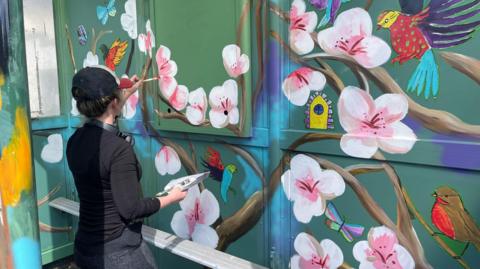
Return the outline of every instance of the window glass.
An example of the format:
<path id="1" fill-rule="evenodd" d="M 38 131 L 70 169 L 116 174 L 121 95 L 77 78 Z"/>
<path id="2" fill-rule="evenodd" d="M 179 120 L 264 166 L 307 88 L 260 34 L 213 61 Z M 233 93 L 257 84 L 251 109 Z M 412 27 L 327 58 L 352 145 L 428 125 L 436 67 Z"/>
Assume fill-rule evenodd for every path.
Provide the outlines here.
<path id="1" fill-rule="evenodd" d="M 57 64 L 55 38 L 53 8 L 52 0 L 23 0 L 26 59 L 27 62 L 29 93 L 31 114 L 32 118 L 42 117 L 55 116 L 60 114 L 59 87 L 58 82 Z"/>

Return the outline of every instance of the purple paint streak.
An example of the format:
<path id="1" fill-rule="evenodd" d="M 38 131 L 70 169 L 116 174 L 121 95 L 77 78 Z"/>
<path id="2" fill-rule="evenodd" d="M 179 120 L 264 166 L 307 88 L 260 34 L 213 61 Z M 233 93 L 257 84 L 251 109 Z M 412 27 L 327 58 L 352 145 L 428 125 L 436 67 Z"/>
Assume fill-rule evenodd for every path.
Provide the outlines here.
<path id="1" fill-rule="evenodd" d="M 435 144 L 441 145 L 443 149 L 441 159 L 442 164 L 451 167 L 455 167 L 467 169 L 480 169 L 480 145 L 478 140 L 470 137 L 457 135 L 444 135 L 436 134 L 433 138 Z"/>

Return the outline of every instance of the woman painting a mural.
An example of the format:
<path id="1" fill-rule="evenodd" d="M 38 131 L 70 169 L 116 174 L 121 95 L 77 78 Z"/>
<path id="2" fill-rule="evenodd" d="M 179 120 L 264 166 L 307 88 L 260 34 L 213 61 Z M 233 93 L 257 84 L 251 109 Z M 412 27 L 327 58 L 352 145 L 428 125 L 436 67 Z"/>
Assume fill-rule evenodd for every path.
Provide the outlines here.
<path id="1" fill-rule="evenodd" d="M 75 240 L 75 261 L 80 268 L 94 269 L 123 268 L 157 268 L 152 255 L 141 235 L 142 219 L 156 213 L 159 209 L 180 201 L 187 195 L 176 187 L 169 195 L 159 198 L 142 198 L 141 186 L 139 182 L 142 174 L 140 165 L 133 150 L 133 139 L 121 133 L 115 125 L 116 121 L 127 99 L 142 85 L 143 81 L 134 76 L 128 81 L 128 87 L 122 87 L 119 80 L 112 71 L 102 66 L 91 66 L 81 70 L 72 78 L 72 94 L 76 101 L 79 112 L 88 118 L 87 122 L 72 135 L 67 144 L 67 158 L 69 167 L 73 174 L 80 202 L 80 216 L 78 229 Z"/>

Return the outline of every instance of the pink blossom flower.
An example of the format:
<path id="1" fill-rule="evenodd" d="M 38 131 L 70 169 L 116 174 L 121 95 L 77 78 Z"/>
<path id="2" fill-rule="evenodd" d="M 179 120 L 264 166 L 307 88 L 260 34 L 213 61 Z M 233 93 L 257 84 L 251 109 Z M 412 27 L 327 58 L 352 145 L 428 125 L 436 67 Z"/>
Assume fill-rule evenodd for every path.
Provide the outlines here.
<path id="1" fill-rule="evenodd" d="M 159 83 L 159 87 L 161 92 L 164 97 L 168 99 L 174 92 L 178 85 L 176 79 L 174 78 L 177 73 L 177 65 L 175 61 L 171 60 L 171 52 L 169 48 L 164 46 L 160 46 L 156 53 L 156 62 L 158 69 Z"/>
<path id="2" fill-rule="evenodd" d="M 223 128 L 230 124 L 237 124 L 239 121 L 239 111 L 237 107 L 238 103 L 238 90 L 237 83 L 231 79 L 224 82 L 223 86 L 217 86 L 212 89 L 209 95 L 209 101 L 211 108 L 209 115 L 210 121 L 213 127 L 218 128 Z"/>
<path id="3" fill-rule="evenodd" d="M 139 49 L 140 51 L 145 53 L 146 55 L 148 52 L 149 57 L 152 57 L 152 48 L 155 47 L 155 37 L 151 28 L 150 20 L 147 20 L 146 25 L 146 34 L 142 34 L 144 33 L 138 35 L 138 41 Z"/>
<path id="4" fill-rule="evenodd" d="M 138 103 L 139 98 L 139 94 L 137 90 L 136 92 L 129 97 L 124 105 L 122 109 L 122 114 L 124 118 L 129 119 L 133 118 L 135 116 L 136 112 L 136 107 Z"/>
<path id="5" fill-rule="evenodd" d="M 337 18 L 333 26 L 318 33 L 317 38 L 320 47 L 327 53 L 333 55 L 344 55 L 352 58 L 361 65 L 366 68 L 370 68 L 377 67 L 387 62 L 391 54 L 391 50 L 387 43 L 381 39 L 372 35 L 372 21 L 368 12 L 361 8 L 353 8 L 341 13 Z"/>
<path id="6" fill-rule="evenodd" d="M 292 50 L 298 54 L 301 55 L 308 53 L 313 50 L 314 46 L 314 42 L 310 34 L 314 31 L 318 18 L 316 12 L 306 12 L 306 5 L 304 0 L 294 0 L 291 7 L 290 12 L 289 42 Z"/>
<path id="7" fill-rule="evenodd" d="M 415 266 L 414 260 L 410 254 L 403 246 L 399 245 L 395 233 L 385 226 L 382 226 L 371 228 L 368 234 L 368 241 L 361 241 L 354 244 L 353 253 L 355 259 L 360 262 L 360 269 L 382 269 L 386 268 L 395 269 L 413 269 Z"/>
<path id="8" fill-rule="evenodd" d="M 235 78 L 245 73 L 249 70 L 250 64 L 249 57 L 245 54 L 241 54 L 241 49 L 235 44 L 225 46 L 222 52 L 223 62 L 226 71 L 230 77 Z"/>
<path id="9" fill-rule="evenodd" d="M 322 170 L 319 164 L 315 160 L 308 156 L 303 154 L 298 154 L 291 159 L 290 166 L 290 170 L 288 170 L 282 175 L 281 179 L 284 191 L 288 199 L 294 202 L 293 209 L 293 213 L 298 221 L 304 223 L 309 223 L 313 216 L 320 216 L 324 213 L 326 205 L 326 200 L 331 200 L 343 194 L 345 187 L 344 181 L 338 173 L 332 170 Z"/>
<path id="10" fill-rule="evenodd" d="M 326 78 L 322 73 L 318 72 L 306 67 L 301 67 L 290 74 L 284 81 L 282 87 L 283 92 L 289 101 L 293 104 L 297 106 L 302 106 L 306 104 L 308 100 L 311 91 L 318 91 L 323 90 L 326 83 Z"/>
<path id="11" fill-rule="evenodd" d="M 291 259 L 290 264 L 291 269 L 336 269 L 342 265 L 344 258 L 341 250 L 331 239 L 323 239 L 320 243 L 313 237 L 305 233 L 301 233 L 295 238 L 294 247 L 298 255 L 294 255 Z"/>
<path id="12" fill-rule="evenodd" d="M 338 103 L 338 111 L 340 122 L 343 128 L 347 133 L 342 136 L 340 144 L 343 151 L 347 154 L 354 157 L 368 158 L 372 157 L 379 148 L 389 153 L 406 153 L 411 150 L 416 141 L 416 136 L 411 129 L 400 121 L 405 117 L 408 112 L 408 101 L 402 94 L 385 94 L 379 97 L 374 101 L 370 95 L 362 90 L 352 86 L 348 86 L 341 93 Z"/>
<path id="13" fill-rule="evenodd" d="M 168 146 L 162 146 L 161 150 L 156 154 L 155 161 L 155 166 L 158 173 L 163 176 L 164 175 L 168 174 L 173 175 L 179 172 L 181 168 L 181 163 L 178 155 L 174 149 Z"/>
<path id="14" fill-rule="evenodd" d="M 193 241 L 209 247 L 216 248 L 219 239 L 218 235 L 214 229 L 210 227 L 220 216 L 219 204 L 214 195 L 209 190 L 205 189 L 200 193 L 198 186 L 196 186 L 189 189 L 186 198 L 180 202 L 181 210 L 176 212 L 173 217 L 171 223 L 171 227 L 175 234 L 180 237 L 186 239 L 190 239 Z"/>
<path id="15" fill-rule="evenodd" d="M 167 96 L 168 101 L 171 106 L 177 110 L 182 110 L 186 107 L 188 99 L 189 93 L 188 89 L 186 86 L 182 85 L 177 85 L 177 86 L 173 91 L 170 96 Z"/>
<path id="16" fill-rule="evenodd" d="M 205 92 L 203 88 L 198 88 L 189 94 L 188 102 L 189 104 L 186 109 L 186 116 L 189 122 L 195 125 L 199 125 L 205 121 L 206 112 L 208 103 L 207 102 L 207 97 Z"/>

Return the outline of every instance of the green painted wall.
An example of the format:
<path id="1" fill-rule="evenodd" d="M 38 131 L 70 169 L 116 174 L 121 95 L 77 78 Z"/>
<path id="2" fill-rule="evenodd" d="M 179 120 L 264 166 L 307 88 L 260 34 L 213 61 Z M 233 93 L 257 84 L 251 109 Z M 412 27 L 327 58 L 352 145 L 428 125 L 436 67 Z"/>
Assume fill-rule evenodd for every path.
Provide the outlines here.
<path id="1" fill-rule="evenodd" d="M 406 247 L 417 262 L 417 268 L 463 268 L 476 268 L 480 262 L 478 252 L 471 243 L 459 261 L 452 258 L 439 243 L 444 241 L 450 246 L 456 245 L 441 235 L 432 236 L 425 227 L 435 228 L 430 217 L 435 198 L 431 195 L 439 186 L 448 185 L 461 195 L 464 206 L 475 221 L 480 220 L 480 210 L 478 196 L 480 172 L 480 135 L 476 104 L 480 97 L 478 82 L 455 69 L 444 58 L 440 52 L 453 52 L 467 55 L 478 66 L 478 33 L 462 46 L 433 51 L 439 68 L 440 88 L 438 97 L 427 99 L 406 91 L 409 79 L 419 62 L 416 58 L 401 65 L 387 62 L 380 68 L 363 69 L 350 60 L 326 58 L 319 64 L 314 61 L 297 62 L 300 56 L 288 50 L 289 22 L 285 17 L 291 6 L 291 1 L 265 1 L 228 1 L 212 0 L 196 1 L 157 1 L 137 0 L 137 33 L 145 33 L 145 21 L 150 18 L 156 39 L 153 56 L 160 45 L 168 45 L 178 66 L 177 80 L 191 91 L 202 85 L 207 93 L 229 77 L 223 68 L 221 50 L 226 44 L 237 43 L 238 24 L 244 16 L 241 41 L 242 53 L 249 55 L 251 70 L 245 74 L 246 114 L 245 128 L 239 137 L 227 128 L 193 127 L 179 120 L 158 117 L 154 110 L 168 114 L 168 106 L 159 96 L 159 85 L 149 81 L 141 93 L 135 116 L 120 121 L 121 130 L 134 134 L 136 142 L 135 149 L 145 171 L 142 180 L 145 195 L 152 195 L 161 189 L 173 178 L 206 169 L 201 165 L 209 146 L 220 152 L 223 164 L 235 164 L 238 169 L 233 178 L 232 187 L 237 193 L 230 193 L 228 203 L 223 202 L 220 193 L 220 183 L 209 179 L 204 186 L 217 197 L 224 224 L 217 227 L 222 239 L 231 240 L 226 252 L 272 268 L 287 268 L 296 252 L 294 241 L 299 233 L 307 232 L 319 241 L 328 238 L 335 242 L 343 252 L 345 268 L 360 266 L 351 252 L 356 242 L 366 240 L 370 228 L 397 222 L 397 202 L 408 207 L 411 222 L 418 238 L 401 239 L 405 235 L 412 235 L 411 229 L 398 232 L 401 246 L 421 244 L 425 255 L 411 247 Z M 59 196 L 76 199 L 75 189 L 65 158 L 53 164 L 43 162 L 40 153 L 47 143 L 47 137 L 55 132 L 61 134 L 65 143 L 76 127 L 81 126 L 83 118 L 71 115 L 70 80 L 73 74 L 65 30 L 65 23 L 69 28 L 77 69 L 81 68 L 83 61 L 91 47 L 92 26 L 97 34 L 104 29 L 114 31 L 100 38 L 95 51 L 103 64 L 100 48 L 102 43 L 109 47 L 116 38 L 128 41 L 127 52 L 117 69 L 118 76 L 124 72 L 132 43 L 120 23 L 125 1 L 116 1 L 117 15 L 109 17 L 105 26 L 96 17 L 96 6 L 107 4 L 102 1 L 59 1 L 54 1 L 62 112 L 61 116 L 32 121 L 37 190 L 39 200 L 58 186 L 51 198 Z M 390 154 L 383 151 L 387 162 L 350 157 L 342 151 L 338 140 L 345 132 L 341 125 L 337 106 L 341 85 L 361 86 L 348 64 L 352 64 L 366 75 L 373 99 L 387 92 L 396 92 L 411 98 L 409 114 L 402 121 L 414 131 L 419 140 L 407 154 Z M 281 183 L 281 175 L 291 167 L 289 159 L 301 153 L 320 158 L 322 169 L 333 169 L 338 172 L 353 171 L 344 175 L 349 183 L 342 195 L 332 200 L 345 221 L 366 227 L 364 233 L 349 244 L 339 233 L 325 226 L 325 214 L 315 217 L 307 224 L 299 222 L 293 213 L 293 203 L 287 199 L 286 192 Z M 307 129 L 304 122 L 306 106 L 293 106 L 282 91 L 282 83 L 288 75 L 302 65 L 317 69 L 326 63 L 332 68 L 324 72 L 328 80 L 323 92 L 332 102 L 334 128 L 326 130 Z M 39 209 L 40 221 L 50 226 L 50 231 L 41 230 L 43 262 L 47 263 L 71 254 L 76 219 L 42 205 Z M 162 176 L 155 169 L 155 157 L 163 145 L 174 146 L 182 161 L 182 168 L 177 174 Z M 361 201 L 366 194 L 358 195 L 350 188 L 353 176 L 375 202 L 388 216 L 391 222 L 374 218 Z M 179 206 L 172 206 L 146 220 L 147 225 L 172 233 L 171 220 Z M 201 267 L 164 251 L 154 250 L 158 263 L 165 267 L 186 268 Z M 399 1 L 372 1 L 369 13 L 375 27 L 377 16 L 384 10 L 400 10 Z M 140 74 L 148 56 L 140 51 L 136 39 L 130 74 Z M 398 200 L 393 186 L 382 165 L 394 168 L 402 187 Z M 85 46 L 79 45 L 76 30 L 80 24 L 87 29 L 88 41 Z M 364 7 L 366 1 L 351 1 L 342 4 L 338 13 L 357 7 Z M 248 205 L 258 210 L 249 211 L 245 218 L 229 217 Z M 388 31 L 374 29 L 372 33 L 391 45 Z M 224 235 L 231 220 L 241 225 L 228 236 Z M 316 11 L 319 21 L 325 12 L 307 4 L 307 12 Z M 157 74 L 155 59 L 147 77 Z M 352 165 L 361 165 L 364 169 L 350 170 Z M 392 79 L 378 76 L 388 71 Z M 455 115 L 444 126 L 448 116 L 445 112 Z M 331 24 L 317 28 L 315 32 L 331 27 Z M 311 53 L 323 52 L 317 45 Z M 246 3 L 250 12 L 242 16 Z M 260 80 L 262 72 L 266 75 L 261 86 Z M 469 22 L 478 21 L 478 15 L 471 18 Z M 245 160 L 252 157 L 254 165 Z M 147 109 L 142 114 L 141 105 Z"/>

